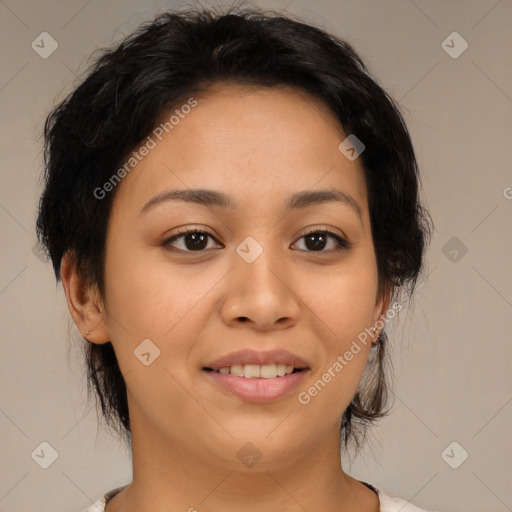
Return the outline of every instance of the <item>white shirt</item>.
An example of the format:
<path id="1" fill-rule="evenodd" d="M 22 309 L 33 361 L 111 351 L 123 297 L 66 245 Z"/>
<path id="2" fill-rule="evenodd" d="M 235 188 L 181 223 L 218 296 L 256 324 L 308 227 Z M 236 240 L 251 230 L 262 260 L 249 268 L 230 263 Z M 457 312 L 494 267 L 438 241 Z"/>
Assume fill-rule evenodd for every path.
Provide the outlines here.
<path id="1" fill-rule="evenodd" d="M 379 512 L 428 512 L 427 510 L 421 509 L 402 499 L 398 498 L 392 498 L 388 496 L 382 491 L 374 486 L 372 486 L 377 492 L 380 502 L 380 507 Z M 126 486 L 122 486 L 109 491 L 83 512 L 105 512 L 106 503 L 114 496 L 122 490 Z"/>

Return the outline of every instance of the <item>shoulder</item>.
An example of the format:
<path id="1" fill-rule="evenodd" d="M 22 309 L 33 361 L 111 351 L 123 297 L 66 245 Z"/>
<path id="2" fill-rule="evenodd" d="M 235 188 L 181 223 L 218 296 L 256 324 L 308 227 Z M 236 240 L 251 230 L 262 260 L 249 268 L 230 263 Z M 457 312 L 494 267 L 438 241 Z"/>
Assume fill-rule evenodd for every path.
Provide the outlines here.
<path id="1" fill-rule="evenodd" d="M 82 512 L 104 512 L 105 508 L 106 500 L 106 495 L 104 495 L 88 508 Z"/>
<path id="2" fill-rule="evenodd" d="M 380 502 L 380 508 L 379 512 L 431 512 L 424 509 L 421 509 L 406 501 L 400 498 L 393 498 L 384 493 L 382 490 L 376 488 Z"/>
<path id="3" fill-rule="evenodd" d="M 371 487 L 377 492 L 380 503 L 380 512 L 431 512 L 424 509 L 421 509 L 406 501 L 400 498 L 394 498 L 390 497 L 381 490 L 372 485 Z M 95 503 L 82 512 L 104 512 L 106 504 L 111 498 L 122 490 L 126 486 L 122 486 L 108 492 L 98 499 Z"/>
<path id="4" fill-rule="evenodd" d="M 105 510 L 106 504 L 111 498 L 117 494 L 127 486 L 122 486 L 111 490 L 106 493 L 95 502 L 91 506 L 82 512 L 104 512 Z"/>

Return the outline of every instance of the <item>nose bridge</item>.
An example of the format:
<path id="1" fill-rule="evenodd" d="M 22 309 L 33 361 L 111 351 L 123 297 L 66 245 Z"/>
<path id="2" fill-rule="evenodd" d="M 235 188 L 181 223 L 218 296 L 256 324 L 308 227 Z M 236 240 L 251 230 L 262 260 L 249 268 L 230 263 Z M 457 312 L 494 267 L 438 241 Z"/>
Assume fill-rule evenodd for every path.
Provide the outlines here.
<path id="1" fill-rule="evenodd" d="M 279 276 L 283 267 L 282 263 L 283 257 L 279 246 L 272 241 L 272 233 L 262 231 L 261 233 L 247 236 L 236 248 L 237 259 L 242 260 L 235 262 L 236 266 L 242 267 L 243 271 L 246 288 L 250 289 L 255 287 L 260 288 L 259 292 L 268 289 L 274 293 L 281 289 L 285 276 Z"/>
<path id="2" fill-rule="evenodd" d="M 272 242 L 272 234 L 262 230 L 260 234 L 249 235 L 236 247 L 234 258 L 234 267 L 231 273 L 231 284 L 228 288 L 226 300 L 223 306 L 224 313 L 228 314 L 227 322 L 243 318 L 248 319 L 261 328 L 270 326 L 282 319 L 296 319 L 299 312 L 299 306 L 295 295 L 289 282 L 290 277 L 285 258 L 279 247 Z"/>

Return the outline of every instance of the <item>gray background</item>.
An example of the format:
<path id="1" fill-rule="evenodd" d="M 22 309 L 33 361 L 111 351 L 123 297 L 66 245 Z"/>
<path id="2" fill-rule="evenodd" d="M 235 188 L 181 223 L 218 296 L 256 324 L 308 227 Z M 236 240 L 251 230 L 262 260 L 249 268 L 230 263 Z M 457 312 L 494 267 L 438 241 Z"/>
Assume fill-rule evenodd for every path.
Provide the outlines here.
<path id="1" fill-rule="evenodd" d="M 512 390 L 510 368 L 512 320 L 512 171 L 512 71 L 512 0 L 450 1 L 403 0 L 381 1 L 319 1 L 287 0 L 257 4 L 289 11 L 351 41 L 381 85 L 399 102 L 413 139 L 423 177 L 424 193 L 437 228 L 428 255 L 428 279 L 419 286 L 414 303 L 391 328 L 397 399 L 392 414 L 371 432 L 366 448 L 349 469 L 353 475 L 427 509 L 458 512 L 512 511 L 511 446 Z M 131 479 L 130 456 L 120 443 L 98 428 L 93 402 L 86 403 L 86 383 L 77 330 L 71 326 L 61 286 L 56 287 L 50 265 L 38 256 L 33 229 L 40 186 L 37 181 L 41 168 L 41 134 L 46 113 L 85 69 L 91 52 L 118 40 L 165 7 L 195 5 L 162 1 L 36 0 L 0 0 L 1 58 L 0 95 L 1 123 L 0 216 L 1 243 L 0 276 L 1 351 L 0 366 L 0 511 L 25 512 L 36 510 L 81 511 L 105 492 Z M 44 60 L 30 45 L 45 30 L 58 42 L 58 49 Z M 31 455 L 45 441 L 59 453 L 54 463 L 44 470 Z M 470 46 L 455 59 L 442 48 L 448 43 L 452 53 L 461 51 L 461 41 L 448 36 L 456 30 Z M 460 465 L 465 451 L 470 456 Z"/>

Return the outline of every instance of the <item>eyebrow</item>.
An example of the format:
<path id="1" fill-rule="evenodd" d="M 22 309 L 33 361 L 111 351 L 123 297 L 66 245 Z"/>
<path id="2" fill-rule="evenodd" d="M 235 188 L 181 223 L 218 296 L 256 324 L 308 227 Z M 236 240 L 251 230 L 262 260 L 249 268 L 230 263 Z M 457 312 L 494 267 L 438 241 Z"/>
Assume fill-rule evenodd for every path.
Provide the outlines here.
<path id="1" fill-rule="evenodd" d="M 214 206 L 222 208 L 234 210 L 240 205 L 231 197 L 221 192 L 207 189 L 186 189 L 184 190 L 175 190 L 165 191 L 155 196 L 146 203 L 141 210 L 141 214 L 167 201 L 182 201 L 195 203 L 206 206 Z M 340 202 L 349 206 L 356 212 L 362 223 L 362 214 L 360 206 L 352 196 L 336 189 L 330 189 L 326 190 L 308 190 L 297 192 L 288 198 L 285 204 L 285 211 L 288 212 L 295 209 L 300 209 L 328 202 Z"/>

